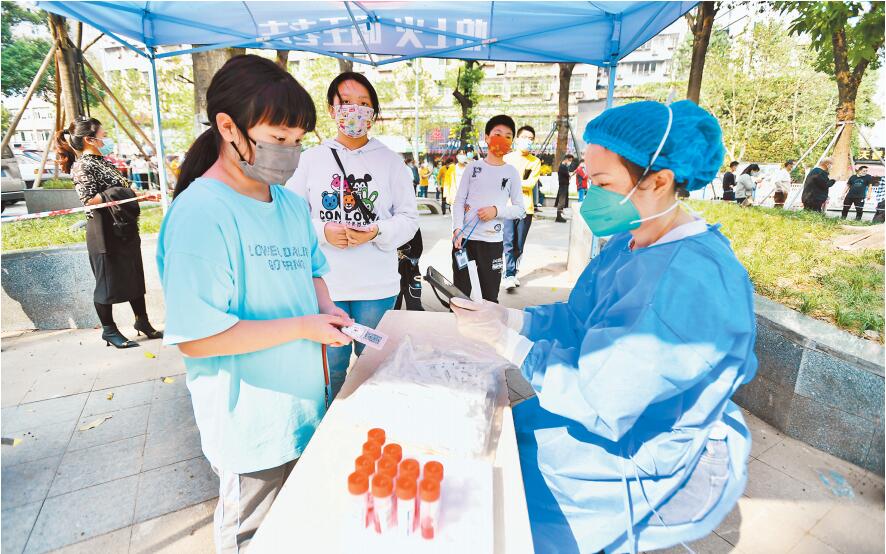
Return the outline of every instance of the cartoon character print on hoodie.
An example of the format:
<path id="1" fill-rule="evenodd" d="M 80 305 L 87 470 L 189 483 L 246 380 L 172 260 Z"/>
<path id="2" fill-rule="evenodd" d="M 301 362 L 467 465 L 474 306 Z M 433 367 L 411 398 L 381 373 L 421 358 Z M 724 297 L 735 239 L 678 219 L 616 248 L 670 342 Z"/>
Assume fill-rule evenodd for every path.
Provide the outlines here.
<path id="1" fill-rule="evenodd" d="M 380 193 L 376 190 L 370 190 L 370 184 L 373 176 L 366 172 L 361 179 L 350 173 L 347 178 L 348 187 L 343 187 L 343 181 L 340 174 L 334 174 L 330 183 L 330 191 L 322 191 L 321 202 L 323 209 L 320 214 L 321 221 L 342 222 L 359 225 L 368 225 L 375 220 L 375 214 L 368 220 L 358 207 L 357 196 L 369 210 L 374 212 L 374 203 Z"/>

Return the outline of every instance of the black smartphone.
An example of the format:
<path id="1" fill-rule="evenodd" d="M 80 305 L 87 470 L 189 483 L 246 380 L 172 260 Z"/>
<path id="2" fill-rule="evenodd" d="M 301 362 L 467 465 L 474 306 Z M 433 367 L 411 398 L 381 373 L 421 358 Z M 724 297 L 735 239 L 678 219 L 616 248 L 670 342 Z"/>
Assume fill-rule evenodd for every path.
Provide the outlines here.
<path id="1" fill-rule="evenodd" d="M 433 288 L 444 296 L 449 300 L 454 297 L 470 300 L 470 298 L 454 285 L 449 280 L 433 267 L 429 266 L 423 279 L 432 285 Z"/>

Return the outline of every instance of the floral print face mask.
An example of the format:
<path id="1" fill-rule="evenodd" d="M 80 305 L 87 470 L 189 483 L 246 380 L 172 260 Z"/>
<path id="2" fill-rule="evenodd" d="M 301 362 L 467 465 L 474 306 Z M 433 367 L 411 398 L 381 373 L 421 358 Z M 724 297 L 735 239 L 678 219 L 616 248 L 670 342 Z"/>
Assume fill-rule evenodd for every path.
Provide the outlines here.
<path id="1" fill-rule="evenodd" d="M 334 116 L 340 131 L 347 136 L 353 138 L 359 138 L 365 136 L 372 125 L 372 118 L 375 112 L 373 108 L 368 106 L 345 104 L 341 104 L 334 107 Z"/>

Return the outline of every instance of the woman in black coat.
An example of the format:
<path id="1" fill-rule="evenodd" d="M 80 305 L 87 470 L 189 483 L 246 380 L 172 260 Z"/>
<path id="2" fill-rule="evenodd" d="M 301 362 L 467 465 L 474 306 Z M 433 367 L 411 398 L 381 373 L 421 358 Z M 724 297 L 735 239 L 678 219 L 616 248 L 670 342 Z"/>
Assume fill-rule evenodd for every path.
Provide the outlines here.
<path id="1" fill-rule="evenodd" d="M 139 207 L 136 201 L 126 204 L 87 212 L 87 248 L 96 282 L 94 304 L 103 328 L 102 339 L 118 348 L 135 347 L 139 344 L 123 336 L 113 320 L 112 305 L 116 303 L 129 302 L 135 315 L 135 330 L 151 339 L 161 338 L 163 333 L 152 328 L 147 315 L 145 300 L 145 283 L 138 226 Z M 75 188 L 84 206 L 136 197 L 128 182 L 105 156 L 111 153 L 114 143 L 106 134 L 99 121 L 93 118 L 81 117 L 57 134 L 57 158 L 64 172 L 71 173 Z"/>
<path id="2" fill-rule="evenodd" d="M 828 157 L 822 159 L 817 167 L 813 168 L 806 177 L 801 197 L 804 210 L 813 211 L 824 213 L 825 209 L 825 204 L 828 198 L 829 188 L 835 184 L 835 180 L 829 178 L 829 173 L 832 163 L 832 159 Z"/>

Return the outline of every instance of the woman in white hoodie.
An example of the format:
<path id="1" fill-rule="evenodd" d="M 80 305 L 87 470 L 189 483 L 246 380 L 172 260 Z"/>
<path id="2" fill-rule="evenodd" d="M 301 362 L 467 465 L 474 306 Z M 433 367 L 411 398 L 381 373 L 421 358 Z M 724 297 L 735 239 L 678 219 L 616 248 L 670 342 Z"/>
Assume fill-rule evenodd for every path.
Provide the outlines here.
<path id="1" fill-rule="evenodd" d="M 328 113 L 338 124 L 337 138 L 303 152 L 299 166 L 285 186 L 304 197 L 310 207 L 312 219 L 323 251 L 331 268 L 325 278 L 332 300 L 358 323 L 375 328 L 387 310 L 393 308 L 400 289 L 397 248 L 411 239 L 418 229 L 418 215 L 411 174 L 400 156 L 375 139 L 369 139 L 368 132 L 379 113 L 378 96 L 372 84 L 361 74 L 346 71 L 334 79 L 327 90 Z M 327 356 L 333 398 L 338 393 L 344 381 L 352 350 L 349 344 L 341 347 L 328 347 Z M 363 344 L 356 343 L 357 356 L 362 352 Z"/>

